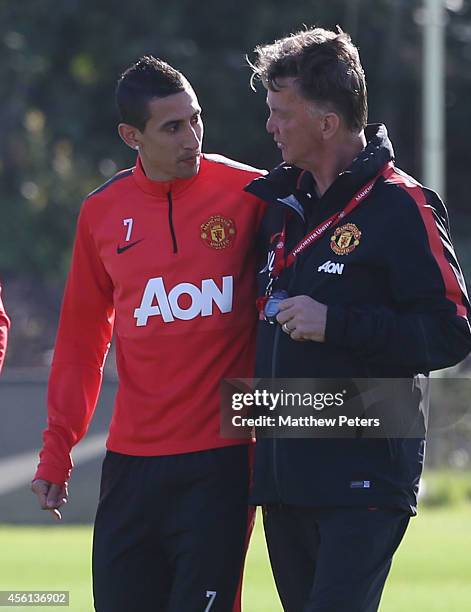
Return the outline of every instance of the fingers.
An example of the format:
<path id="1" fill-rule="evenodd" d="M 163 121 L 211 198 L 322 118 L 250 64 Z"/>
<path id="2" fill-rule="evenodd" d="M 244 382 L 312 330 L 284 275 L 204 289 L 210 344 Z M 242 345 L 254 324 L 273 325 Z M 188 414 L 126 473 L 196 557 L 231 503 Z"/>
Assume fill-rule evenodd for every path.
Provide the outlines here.
<path id="1" fill-rule="evenodd" d="M 299 329 L 293 326 L 293 318 L 289 321 L 291 322 L 283 323 L 281 327 L 283 332 L 289 335 L 292 340 L 299 341 L 305 341 L 307 340 Z"/>
<path id="2" fill-rule="evenodd" d="M 285 299 L 279 303 L 279 312 L 276 318 L 281 325 L 292 319 L 297 315 L 302 313 L 308 304 L 312 309 L 312 305 L 316 303 L 313 299 L 307 296 L 301 295 Z"/>
<path id="3" fill-rule="evenodd" d="M 276 318 L 278 322 L 281 326 L 283 331 L 284 332 L 289 335 L 293 332 L 296 326 L 295 321 L 296 311 L 295 304 L 292 297 L 280 303 L 280 308 L 280 310 Z M 285 304 L 290 301 L 290 304 Z M 284 305 L 282 310 L 281 306 Z"/>
<path id="4" fill-rule="evenodd" d="M 59 510 L 55 508 L 56 509 L 51 509 L 49 510 L 51 513 L 54 519 L 59 521 L 62 519 L 62 515 L 60 511 Z"/>
<path id="5" fill-rule="evenodd" d="M 289 308 L 295 304 L 295 298 L 287 298 L 279 303 L 278 306 L 280 312 L 281 312 Z"/>
<path id="6" fill-rule="evenodd" d="M 283 301 L 279 303 L 279 311 L 275 319 L 282 325 L 287 322 L 294 318 L 296 311 L 296 302 L 293 300 L 296 298 L 290 298 Z"/>
<path id="7" fill-rule="evenodd" d="M 286 310 L 278 313 L 276 317 L 277 322 L 281 325 L 285 324 L 293 318 L 294 314 L 291 310 Z"/>
<path id="8" fill-rule="evenodd" d="M 36 494 L 38 498 L 38 502 L 42 509 L 46 508 L 47 493 L 49 488 L 49 484 L 45 481 L 41 480 L 36 480 L 32 483 L 31 488 L 32 492 Z"/>
<path id="9" fill-rule="evenodd" d="M 61 520 L 62 516 L 59 510 L 59 508 L 67 502 L 68 496 L 67 482 L 60 485 L 39 479 L 34 481 L 31 486 L 31 490 L 37 495 L 39 504 L 42 509 L 50 511 L 53 517 L 57 520 Z"/>
<path id="10" fill-rule="evenodd" d="M 65 504 L 67 503 L 68 499 L 68 484 L 66 481 L 62 486 L 62 503 Z"/>
<path id="11" fill-rule="evenodd" d="M 46 505 L 47 509 L 54 508 L 58 508 L 67 503 L 67 487 L 66 483 L 59 485 L 52 483 L 50 486 L 47 496 Z"/>
<path id="12" fill-rule="evenodd" d="M 51 512 L 52 516 L 55 520 L 62 520 L 62 515 L 59 508 L 67 502 L 67 484 L 65 483 L 61 485 L 51 484 L 48 492 L 46 502 L 46 509 Z"/>
<path id="13" fill-rule="evenodd" d="M 303 332 L 298 329 L 294 329 L 290 334 L 291 339 L 295 341 L 305 342 L 309 339 L 304 336 Z"/>
<path id="14" fill-rule="evenodd" d="M 284 323 L 283 323 L 281 327 L 283 332 L 290 334 L 292 330 L 288 327 L 286 322 Z"/>
<path id="15" fill-rule="evenodd" d="M 279 303 L 279 311 L 281 312 L 286 310 L 294 306 L 301 305 L 306 302 L 313 303 L 318 303 L 314 299 L 309 296 L 305 295 L 300 295 L 289 298 L 287 298 Z"/>
<path id="16" fill-rule="evenodd" d="M 279 305 L 279 312 L 276 319 L 282 327 L 283 332 L 289 335 L 292 340 L 301 341 L 306 341 L 310 340 L 320 342 L 325 342 L 325 333 L 327 313 L 327 306 L 306 295 L 301 295 L 281 301 Z"/>

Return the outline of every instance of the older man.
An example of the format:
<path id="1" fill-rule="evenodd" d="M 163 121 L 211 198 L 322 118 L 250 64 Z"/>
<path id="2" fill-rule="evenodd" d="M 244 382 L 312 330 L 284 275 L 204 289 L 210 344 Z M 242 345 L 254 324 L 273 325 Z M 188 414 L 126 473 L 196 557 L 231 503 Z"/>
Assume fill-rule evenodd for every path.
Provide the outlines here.
<path id="1" fill-rule="evenodd" d="M 266 88 L 269 113 L 267 126 L 285 161 L 265 177 L 257 178 L 247 189 L 270 204 L 262 227 L 267 261 L 260 274 L 260 316 L 256 376 L 266 378 L 401 378 L 413 380 L 417 374 L 456 364 L 470 352 L 469 304 L 465 284 L 450 239 L 447 212 L 438 195 L 395 167 L 393 150 L 384 125 L 367 125 L 367 99 L 365 78 L 357 50 L 346 33 L 317 28 L 303 31 L 255 50 L 254 78 L 260 78 Z M 264 506 L 265 530 L 276 583 L 286 612 L 374 612 L 377 608 L 393 556 L 416 509 L 418 485 L 424 458 L 424 438 L 394 439 L 356 437 L 352 439 L 260 439 L 256 445 L 253 501 Z"/>

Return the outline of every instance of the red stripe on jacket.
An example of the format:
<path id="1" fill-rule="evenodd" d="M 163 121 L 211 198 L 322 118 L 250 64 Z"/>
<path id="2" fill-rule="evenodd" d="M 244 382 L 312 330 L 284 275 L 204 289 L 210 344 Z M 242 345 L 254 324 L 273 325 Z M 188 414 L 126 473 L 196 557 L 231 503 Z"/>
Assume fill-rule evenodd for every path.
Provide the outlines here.
<path id="1" fill-rule="evenodd" d="M 406 191 L 416 203 L 427 233 L 430 249 L 435 259 L 440 270 L 445 287 L 446 294 L 446 298 L 456 306 L 457 315 L 467 319 L 467 310 L 462 299 L 462 292 L 457 279 L 445 255 L 443 245 L 433 216 L 432 207 L 428 204 L 423 190 L 420 185 L 407 175 L 400 173 L 396 170 L 388 180 L 398 185 Z"/>

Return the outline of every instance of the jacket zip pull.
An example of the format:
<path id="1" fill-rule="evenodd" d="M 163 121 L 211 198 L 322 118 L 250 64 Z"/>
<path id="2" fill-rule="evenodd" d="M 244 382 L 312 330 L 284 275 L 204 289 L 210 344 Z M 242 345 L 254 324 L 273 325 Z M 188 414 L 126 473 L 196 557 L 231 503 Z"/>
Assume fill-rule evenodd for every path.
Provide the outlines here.
<path id="1" fill-rule="evenodd" d="M 168 208 L 168 217 L 170 232 L 172 237 L 173 247 L 173 253 L 177 254 L 178 249 L 175 231 L 173 223 L 173 204 L 171 191 L 167 192 Z"/>

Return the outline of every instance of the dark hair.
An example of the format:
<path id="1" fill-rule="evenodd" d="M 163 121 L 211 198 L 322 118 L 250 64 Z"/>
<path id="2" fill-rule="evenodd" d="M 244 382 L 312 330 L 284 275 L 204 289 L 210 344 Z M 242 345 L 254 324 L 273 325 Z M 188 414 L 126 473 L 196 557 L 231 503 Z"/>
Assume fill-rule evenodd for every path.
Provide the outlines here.
<path id="1" fill-rule="evenodd" d="M 279 79 L 286 77 L 295 77 L 301 94 L 307 99 L 323 104 L 331 105 L 333 109 L 341 115 L 349 129 L 361 131 L 367 124 L 367 95 L 365 77 L 356 46 L 352 42 L 350 36 L 339 28 L 337 32 L 326 30 L 322 28 L 314 28 L 296 33 L 270 44 L 256 47 L 255 52 L 257 56 L 254 64 L 250 64 L 253 70 L 251 85 L 257 79 L 261 80 L 266 88 L 276 92 L 280 90 Z"/>
<path id="2" fill-rule="evenodd" d="M 126 69 L 119 79 L 116 88 L 115 97 L 121 121 L 131 125 L 143 131 L 150 116 L 148 105 L 149 101 L 154 98 L 162 98 L 182 91 L 190 86 L 183 74 L 165 62 L 152 56 L 143 56 L 132 65 Z"/>

